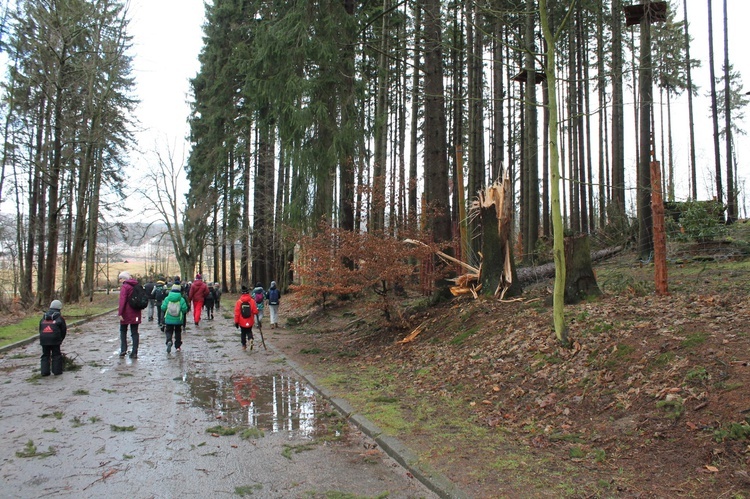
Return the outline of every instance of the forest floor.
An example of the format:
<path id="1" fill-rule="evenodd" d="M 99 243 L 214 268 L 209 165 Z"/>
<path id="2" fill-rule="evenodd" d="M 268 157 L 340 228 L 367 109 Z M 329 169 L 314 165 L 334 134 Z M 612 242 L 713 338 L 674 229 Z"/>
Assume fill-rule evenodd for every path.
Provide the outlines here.
<path id="1" fill-rule="evenodd" d="M 338 302 L 322 310 L 296 307 L 294 294 L 284 297 L 282 328 L 265 331 L 272 344 L 388 434 L 399 438 L 419 456 L 421 468 L 438 470 L 471 497 L 750 497 L 750 324 L 750 259 L 747 254 L 750 223 L 740 222 L 733 239 L 707 244 L 669 244 L 669 296 L 655 296 L 652 265 L 643 265 L 631 251 L 594 265 L 602 298 L 564 308 L 573 348 L 559 346 L 552 327 L 551 280 L 527 286 L 520 301 L 503 302 L 493 299 L 462 297 L 432 308 L 412 290 L 401 303 L 409 327 L 397 329 L 384 328 L 382 317 L 363 306 L 362 299 Z M 422 332 L 406 345 L 397 343 L 418 326 Z"/>

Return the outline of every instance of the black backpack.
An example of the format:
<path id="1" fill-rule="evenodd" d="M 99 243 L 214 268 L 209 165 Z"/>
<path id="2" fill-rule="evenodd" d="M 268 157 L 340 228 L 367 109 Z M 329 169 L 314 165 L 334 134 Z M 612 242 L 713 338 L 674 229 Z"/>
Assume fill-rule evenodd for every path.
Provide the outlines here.
<path id="1" fill-rule="evenodd" d="M 53 315 L 46 313 L 40 323 L 39 327 L 40 339 L 40 344 L 44 346 L 54 345 L 58 345 L 63 341 L 62 332 L 59 324 L 56 319 L 59 313 Z"/>
<path id="2" fill-rule="evenodd" d="M 168 293 L 166 289 L 162 286 L 157 286 L 154 291 L 153 295 L 155 300 L 156 301 L 160 303 L 165 299 Z"/>
<path id="3" fill-rule="evenodd" d="M 134 285 L 131 293 L 129 297 L 129 305 L 133 308 L 137 310 L 142 310 L 148 307 L 149 300 L 149 296 L 144 288 L 139 284 Z"/>
<path id="4" fill-rule="evenodd" d="M 251 306 L 249 302 L 242 302 L 240 311 L 243 318 L 250 318 L 252 315 L 252 311 Z"/>

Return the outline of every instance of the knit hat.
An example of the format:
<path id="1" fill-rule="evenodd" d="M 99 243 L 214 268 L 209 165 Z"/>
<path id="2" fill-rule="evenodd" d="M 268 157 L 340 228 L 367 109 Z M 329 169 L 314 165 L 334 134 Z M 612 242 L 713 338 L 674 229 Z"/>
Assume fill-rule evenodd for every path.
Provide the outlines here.
<path id="1" fill-rule="evenodd" d="M 175 276 L 174 279 L 174 283 L 176 284 L 180 284 L 181 281 L 179 276 Z"/>
<path id="2" fill-rule="evenodd" d="M 158 285 L 163 285 L 161 286 L 165 285 L 165 282 L 161 280 L 159 280 L 155 283 Z"/>
<path id="3" fill-rule="evenodd" d="M 277 284 L 276 285 L 276 281 L 271 281 L 270 286 L 270 288 L 275 288 Z"/>
<path id="4" fill-rule="evenodd" d="M 53 300 L 51 303 L 49 308 L 51 309 L 62 310 L 63 306 L 62 302 L 59 300 Z"/>
<path id="5" fill-rule="evenodd" d="M 126 271 L 122 271 L 118 276 L 118 279 L 129 280 L 131 279 L 131 275 Z"/>
<path id="6" fill-rule="evenodd" d="M 242 285 L 241 288 L 241 292 L 242 294 L 246 294 L 249 293 L 250 290 L 248 286 L 246 285 Z"/>
<path id="7" fill-rule="evenodd" d="M 196 274 L 195 279 L 198 280 L 202 279 L 202 278 L 201 274 Z"/>
<path id="8" fill-rule="evenodd" d="M 181 286 L 178 284 L 174 284 L 171 289 L 173 291 L 181 292 Z"/>

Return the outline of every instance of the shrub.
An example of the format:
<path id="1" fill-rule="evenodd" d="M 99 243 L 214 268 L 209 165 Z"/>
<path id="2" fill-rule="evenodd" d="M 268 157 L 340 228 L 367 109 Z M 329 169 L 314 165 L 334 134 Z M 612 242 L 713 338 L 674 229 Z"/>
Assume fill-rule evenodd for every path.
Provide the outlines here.
<path id="1" fill-rule="evenodd" d="M 722 204 L 715 201 L 689 201 L 684 203 L 680 203 L 678 207 L 674 208 L 678 216 L 678 230 L 671 233 L 676 234 L 677 240 L 704 242 L 710 241 L 716 238 L 722 237 L 727 234 L 727 228 L 723 223 L 722 214 L 725 208 Z"/>
<path id="2" fill-rule="evenodd" d="M 419 273 L 423 262 L 431 259 L 436 247 L 428 244 L 410 244 L 380 231 L 357 233 L 322 225 L 316 234 L 301 237 L 298 242 L 302 251 L 293 267 L 299 283 L 289 287 L 324 307 L 329 297 L 363 293 L 370 291 L 378 296 L 377 305 L 389 322 L 393 319 L 393 311 L 405 286 L 413 275 Z M 434 280 L 437 274 L 426 277 Z"/>

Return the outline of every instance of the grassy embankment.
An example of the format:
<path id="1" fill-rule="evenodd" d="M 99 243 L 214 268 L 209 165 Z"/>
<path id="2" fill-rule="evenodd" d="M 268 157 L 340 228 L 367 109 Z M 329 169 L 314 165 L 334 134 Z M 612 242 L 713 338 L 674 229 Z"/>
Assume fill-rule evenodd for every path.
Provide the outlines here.
<path id="1" fill-rule="evenodd" d="M 38 326 L 42 311 L 36 310 L 31 310 L 24 314 L 20 314 L 16 317 L 10 317 L 3 321 L 4 325 L 0 326 L 0 347 L 24 340 L 38 334 Z M 119 295 L 117 291 L 108 293 L 97 293 L 91 302 L 87 301 L 68 305 L 63 307 L 63 314 L 69 324 L 110 311 L 116 308 Z"/>

